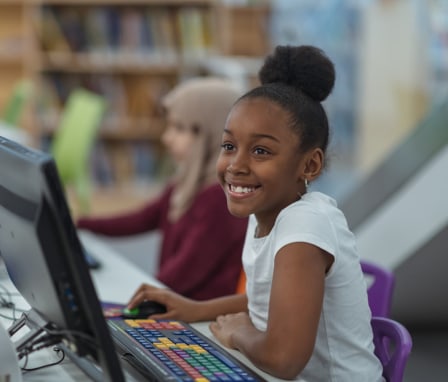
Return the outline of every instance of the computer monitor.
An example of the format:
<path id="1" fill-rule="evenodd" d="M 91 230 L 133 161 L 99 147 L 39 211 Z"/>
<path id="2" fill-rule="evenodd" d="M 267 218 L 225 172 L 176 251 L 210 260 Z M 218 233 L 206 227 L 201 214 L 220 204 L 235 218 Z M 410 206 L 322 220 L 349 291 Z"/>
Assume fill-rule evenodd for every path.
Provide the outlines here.
<path id="1" fill-rule="evenodd" d="M 123 373 L 85 260 L 80 242 L 69 211 L 54 160 L 49 154 L 26 147 L 0 136 L 0 255 L 4 261 L 11 280 L 32 308 L 29 314 L 25 313 L 22 319 L 32 329 L 43 330 L 45 335 L 52 334 L 61 339 L 75 356 L 81 360 L 80 364 L 92 364 L 92 378 L 119 382 L 124 381 Z M 98 377 L 98 365 L 101 371 Z"/>

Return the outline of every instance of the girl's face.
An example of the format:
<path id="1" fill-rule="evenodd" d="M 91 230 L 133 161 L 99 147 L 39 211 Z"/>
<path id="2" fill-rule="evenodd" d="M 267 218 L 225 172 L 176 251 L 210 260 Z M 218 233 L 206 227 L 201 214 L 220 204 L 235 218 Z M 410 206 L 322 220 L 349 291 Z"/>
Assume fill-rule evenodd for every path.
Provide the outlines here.
<path id="1" fill-rule="evenodd" d="M 268 100 L 261 98 L 241 100 L 231 111 L 223 135 L 221 152 L 217 162 L 217 171 L 220 182 L 226 194 L 229 211 L 234 215 L 242 217 L 255 214 L 257 218 L 259 229 L 269 230 L 273 225 L 278 214 L 285 207 L 298 199 L 298 192 L 303 181 L 301 170 L 304 158 L 299 151 L 300 144 L 298 135 L 294 133 L 288 125 L 288 114 L 278 105 Z"/>
<path id="2" fill-rule="evenodd" d="M 173 159 L 177 164 L 180 164 L 187 159 L 190 154 L 195 138 L 195 134 L 192 129 L 188 128 L 179 121 L 174 120 L 168 116 L 167 125 L 166 129 L 162 135 L 161 139 L 163 143 L 166 147 L 169 153 Z"/>

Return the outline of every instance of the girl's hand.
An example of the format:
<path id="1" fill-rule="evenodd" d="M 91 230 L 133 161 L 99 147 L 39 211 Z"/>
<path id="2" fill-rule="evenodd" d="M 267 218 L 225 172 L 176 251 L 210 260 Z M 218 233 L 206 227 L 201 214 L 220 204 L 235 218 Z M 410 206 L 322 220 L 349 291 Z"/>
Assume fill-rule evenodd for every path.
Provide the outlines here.
<path id="1" fill-rule="evenodd" d="M 160 288 L 146 284 L 142 284 L 133 295 L 127 306 L 128 310 L 134 308 L 144 301 L 149 300 L 158 302 L 166 307 L 166 312 L 152 315 L 151 318 L 156 319 L 172 319 L 181 320 L 187 322 L 192 322 L 200 319 L 197 308 L 199 303 L 196 301 L 182 296 L 168 289 Z"/>
<path id="2" fill-rule="evenodd" d="M 248 327 L 253 328 L 253 325 L 250 319 L 248 314 L 245 312 L 239 312 L 241 313 L 222 315 L 217 317 L 216 321 L 211 323 L 209 326 L 211 331 L 216 338 L 225 346 L 229 348 L 236 348 L 232 338 L 234 333 L 240 330 L 244 332 Z"/>

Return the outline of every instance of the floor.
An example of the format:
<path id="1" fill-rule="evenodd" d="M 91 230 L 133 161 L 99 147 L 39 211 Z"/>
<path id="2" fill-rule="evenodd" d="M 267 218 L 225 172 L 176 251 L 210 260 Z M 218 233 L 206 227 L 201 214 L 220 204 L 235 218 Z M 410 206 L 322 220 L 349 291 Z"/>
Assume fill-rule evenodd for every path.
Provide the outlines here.
<path id="1" fill-rule="evenodd" d="M 448 382 L 448 329 L 445 331 L 433 331 L 429 329 L 414 331 L 410 330 L 413 340 L 413 348 L 407 364 L 404 376 L 404 382 Z"/>

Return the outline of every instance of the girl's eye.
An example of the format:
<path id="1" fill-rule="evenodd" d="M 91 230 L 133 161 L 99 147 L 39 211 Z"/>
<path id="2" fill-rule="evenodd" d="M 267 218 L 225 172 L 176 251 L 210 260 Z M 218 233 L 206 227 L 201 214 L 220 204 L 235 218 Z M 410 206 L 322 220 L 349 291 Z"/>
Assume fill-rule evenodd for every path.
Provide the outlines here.
<path id="1" fill-rule="evenodd" d="M 224 143 L 220 146 L 222 147 L 224 151 L 230 151 L 234 149 L 234 146 L 232 144 L 228 143 Z"/>
<path id="2" fill-rule="evenodd" d="M 254 149 L 254 153 L 258 155 L 266 155 L 270 153 L 266 150 L 262 148 L 258 147 Z"/>

